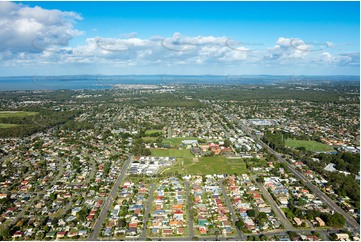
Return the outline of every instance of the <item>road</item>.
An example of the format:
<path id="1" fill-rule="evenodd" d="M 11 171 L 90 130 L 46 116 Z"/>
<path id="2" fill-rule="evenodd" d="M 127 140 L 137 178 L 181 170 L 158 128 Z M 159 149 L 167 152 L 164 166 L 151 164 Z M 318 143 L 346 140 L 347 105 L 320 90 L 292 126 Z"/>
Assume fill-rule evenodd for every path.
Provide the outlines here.
<path id="1" fill-rule="evenodd" d="M 320 230 L 314 229 L 306 228 L 304 229 L 294 229 L 286 231 L 287 230 L 282 230 L 265 232 L 261 232 L 258 234 L 246 234 L 249 235 L 253 235 L 251 236 L 257 235 L 255 236 L 259 235 L 276 236 L 282 236 L 286 234 L 290 231 L 295 232 L 299 234 L 309 234 L 314 231 L 319 233 L 324 239 L 324 241 L 329 241 L 329 239 L 327 237 L 326 233 L 336 233 L 340 230 L 327 230 L 327 231 L 318 229 Z"/>
<path id="2" fill-rule="evenodd" d="M 230 202 L 227 194 L 223 184 L 223 180 L 219 180 L 219 184 L 221 188 L 223 195 L 225 199 L 226 204 L 228 207 L 231 213 L 231 217 L 233 221 L 234 226 L 235 224 L 238 220 L 235 213 L 233 208 Z M 245 239 L 244 235 L 243 235 L 242 231 L 239 230 L 237 226 L 235 226 L 236 229 L 239 236 L 240 240 L 244 241 Z"/>
<path id="3" fill-rule="evenodd" d="M 132 155 L 130 154 L 128 159 L 127 160 L 124 164 L 121 172 L 114 184 L 110 193 L 93 227 L 93 230 L 88 239 L 89 240 L 96 240 L 99 234 L 103 224 L 107 216 L 109 210 L 116 196 L 120 186 L 125 176 L 130 164 L 132 160 Z"/>
<path id="4" fill-rule="evenodd" d="M 149 214 L 151 210 L 153 199 L 153 194 L 156 186 L 154 185 L 156 184 L 152 184 L 150 188 L 148 199 L 147 208 L 146 206 L 143 222 L 143 229 L 141 237 L 142 238 L 145 240 L 146 239 L 147 225 Z"/>
<path id="5" fill-rule="evenodd" d="M 190 237 L 149 237 L 154 241 L 192 241 L 188 238 Z M 226 238 L 222 236 L 218 236 L 219 240 L 224 241 L 238 241 L 238 239 L 233 237 L 226 237 Z M 198 241 L 215 241 L 215 236 L 213 237 L 208 237 L 200 236 L 199 238 L 198 236 Z M 139 238 L 138 240 L 140 240 Z"/>
<path id="6" fill-rule="evenodd" d="M 167 135 L 169 136 L 167 136 L 169 140 L 172 136 L 171 133 L 171 127 L 168 127 L 168 134 Z"/>
<path id="7" fill-rule="evenodd" d="M 280 220 L 286 230 L 293 230 L 294 228 L 283 212 L 280 208 L 276 203 L 273 198 L 269 193 L 264 187 L 262 184 L 256 181 L 254 181 L 254 182 L 260 190 L 264 196 L 269 202 L 273 211 L 274 211 L 276 215 Z"/>
<path id="8" fill-rule="evenodd" d="M 326 204 L 331 208 L 342 215 L 345 218 L 348 225 L 353 231 L 358 232 L 360 231 L 360 226 L 354 218 L 342 209 L 330 198 L 325 194 L 317 187 L 308 180 L 302 173 L 298 171 L 290 164 L 278 153 L 272 149 L 266 144 L 257 137 L 251 133 L 251 132 L 248 127 L 244 125 L 240 125 L 243 131 L 257 141 L 266 149 L 271 153 L 276 156 L 279 162 L 286 164 L 288 168 L 297 178 L 303 182 L 306 187 L 307 187 L 316 195 Z"/>
<path id="9" fill-rule="evenodd" d="M 194 236 L 193 219 L 193 218 L 190 211 L 191 211 L 193 202 L 191 201 L 190 194 L 189 183 L 187 180 L 185 183 L 186 188 L 187 204 L 188 205 L 187 209 L 188 225 L 190 235 L 190 239 L 191 241 Z"/>

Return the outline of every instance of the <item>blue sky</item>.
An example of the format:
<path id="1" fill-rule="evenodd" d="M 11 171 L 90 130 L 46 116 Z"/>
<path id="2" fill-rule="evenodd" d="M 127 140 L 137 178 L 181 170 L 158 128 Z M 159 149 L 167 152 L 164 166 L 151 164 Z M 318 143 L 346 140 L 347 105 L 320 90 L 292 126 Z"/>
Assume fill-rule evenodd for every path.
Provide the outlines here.
<path id="1" fill-rule="evenodd" d="M 2 75 L 97 74 L 266 74 L 289 75 L 294 74 L 331 75 L 358 75 L 360 71 L 359 57 L 360 35 L 360 11 L 359 2 L 10 2 L 6 3 L 2 2 L 0 9 L 0 29 L 4 29 L 0 35 L 0 70 Z"/>

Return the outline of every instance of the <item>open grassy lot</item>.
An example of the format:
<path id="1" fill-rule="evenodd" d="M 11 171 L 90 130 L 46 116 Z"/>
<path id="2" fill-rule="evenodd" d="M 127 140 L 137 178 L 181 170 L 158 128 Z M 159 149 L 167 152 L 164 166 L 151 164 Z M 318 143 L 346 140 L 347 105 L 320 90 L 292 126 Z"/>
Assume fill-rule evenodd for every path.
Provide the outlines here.
<path id="1" fill-rule="evenodd" d="M 185 149 L 180 150 L 176 149 L 151 149 L 151 154 L 152 156 L 169 157 L 186 158 L 192 158 L 193 156 L 193 154 L 189 151 L 191 150 Z"/>
<path id="2" fill-rule="evenodd" d="M 157 137 L 142 137 L 142 139 L 146 142 L 154 142 L 159 138 Z"/>
<path id="3" fill-rule="evenodd" d="M 20 126 L 18 124 L 14 124 L 0 123 L 0 128 L 10 128 Z"/>
<path id="4" fill-rule="evenodd" d="M 299 140 L 289 139 L 285 141 L 286 146 L 294 148 L 303 147 L 307 150 L 312 151 L 333 151 L 334 149 L 330 146 L 326 144 L 321 143 L 314 141 L 309 141 Z"/>
<path id="5" fill-rule="evenodd" d="M 146 130 L 145 134 L 148 135 L 150 135 L 156 133 L 161 133 L 164 131 L 155 129 L 153 130 Z"/>
<path id="6" fill-rule="evenodd" d="M 204 157 L 180 160 L 175 163 L 173 167 L 166 171 L 166 173 L 172 173 L 177 172 L 181 174 L 199 175 L 214 174 L 232 174 L 237 173 L 239 174 L 247 172 L 246 164 L 241 160 L 229 160 L 222 156 L 218 156 L 214 157 Z"/>
<path id="7" fill-rule="evenodd" d="M 0 118 L 17 117 L 23 117 L 35 115 L 37 114 L 37 112 L 33 112 L 17 111 L 0 111 Z"/>
<path id="8" fill-rule="evenodd" d="M 175 138 L 165 139 L 161 142 L 164 144 L 170 144 L 172 148 L 173 147 L 179 147 L 182 141 L 185 140 L 196 140 L 199 138 L 195 137 L 177 137 Z"/>

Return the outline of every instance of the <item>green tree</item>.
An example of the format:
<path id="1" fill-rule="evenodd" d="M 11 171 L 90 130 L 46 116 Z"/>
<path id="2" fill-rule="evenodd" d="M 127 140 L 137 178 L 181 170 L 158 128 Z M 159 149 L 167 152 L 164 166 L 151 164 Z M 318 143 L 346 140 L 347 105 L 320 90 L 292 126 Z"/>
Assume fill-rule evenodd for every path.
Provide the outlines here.
<path id="1" fill-rule="evenodd" d="M 237 220 L 235 224 L 238 229 L 242 229 L 244 227 L 244 223 L 243 220 L 238 220 L 238 222 Z"/>
<path id="2" fill-rule="evenodd" d="M 255 217 L 256 213 L 254 209 L 249 209 L 251 210 L 247 210 L 247 215 L 250 217 Z"/>

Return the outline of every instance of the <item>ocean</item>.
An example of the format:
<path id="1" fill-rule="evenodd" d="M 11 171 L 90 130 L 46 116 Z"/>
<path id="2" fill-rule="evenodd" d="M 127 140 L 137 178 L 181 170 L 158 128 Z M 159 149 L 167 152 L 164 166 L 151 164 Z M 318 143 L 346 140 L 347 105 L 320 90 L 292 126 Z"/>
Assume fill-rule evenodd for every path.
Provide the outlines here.
<path id="1" fill-rule="evenodd" d="M 359 80 L 359 77 L 353 76 L 276 76 L 260 75 L 234 76 L 228 75 L 224 76 L 220 75 L 140 75 L 85 75 L 69 76 L 65 75 L 63 76 L 24 76 L 0 77 L 0 91 L 34 90 L 45 90 L 68 89 L 74 90 L 83 89 L 110 89 L 115 84 L 136 84 L 157 85 L 192 84 L 224 84 L 229 85 L 246 84 L 250 85 L 255 84 L 272 84 L 277 82 L 292 83 L 301 83 L 306 81 L 339 80 Z"/>

